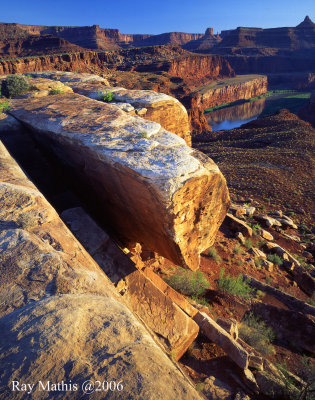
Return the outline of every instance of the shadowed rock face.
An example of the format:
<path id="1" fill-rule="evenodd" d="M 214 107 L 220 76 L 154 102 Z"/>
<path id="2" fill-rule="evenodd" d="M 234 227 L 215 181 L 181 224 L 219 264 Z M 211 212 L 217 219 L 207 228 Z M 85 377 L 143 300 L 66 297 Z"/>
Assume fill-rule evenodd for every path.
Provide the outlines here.
<path id="1" fill-rule="evenodd" d="M 136 399 L 143 398 L 172 400 L 178 398 L 187 400 L 199 398 L 198 394 L 157 345 L 149 334 L 129 310 L 104 273 L 61 221 L 56 212 L 26 176 L 0 142 L 0 187 L 1 195 L 0 224 L 0 327 L 0 362 L 2 367 L 0 373 L 0 385 L 1 399 L 25 399 L 25 392 L 12 392 L 12 379 L 35 384 L 31 399 L 42 399 L 45 392 L 48 398 L 61 399 L 82 399 L 81 384 L 88 379 L 103 381 L 110 378 L 118 383 L 121 379 L 124 389 L 120 392 L 106 392 L 106 398 L 121 399 Z M 63 391 L 46 392 L 39 391 L 38 381 L 55 383 L 62 382 L 69 384 L 70 380 L 79 386 L 68 394 Z M 90 394 L 92 399 L 104 399 L 104 392 Z"/>
<path id="2" fill-rule="evenodd" d="M 137 117 L 128 115 L 115 106 L 99 102 L 77 94 L 65 94 L 34 99 L 12 101 L 12 114 L 32 130 L 36 138 L 70 166 L 85 182 L 87 190 L 92 189 L 91 200 L 102 204 L 103 212 L 112 228 L 123 243 L 127 246 L 135 242 L 141 243 L 144 249 L 152 250 L 180 265 L 196 270 L 199 266 L 199 254 L 211 245 L 227 211 L 229 198 L 225 180 L 213 161 L 187 146 L 183 139 L 161 128 L 160 124 Z"/>

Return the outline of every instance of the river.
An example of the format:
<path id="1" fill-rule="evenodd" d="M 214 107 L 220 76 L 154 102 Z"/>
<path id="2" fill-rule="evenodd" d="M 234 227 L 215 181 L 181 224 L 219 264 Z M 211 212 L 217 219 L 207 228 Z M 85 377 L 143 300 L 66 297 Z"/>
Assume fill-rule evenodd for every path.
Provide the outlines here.
<path id="1" fill-rule="evenodd" d="M 264 112 L 264 114 L 267 112 L 273 113 L 278 110 L 276 109 L 287 108 L 292 112 L 296 112 L 306 101 L 308 103 L 309 93 L 297 93 L 289 90 L 284 93 L 278 93 L 268 97 L 255 100 L 241 104 L 233 105 L 204 114 L 213 131 L 226 130 L 236 128 L 246 123 L 256 119 Z"/>

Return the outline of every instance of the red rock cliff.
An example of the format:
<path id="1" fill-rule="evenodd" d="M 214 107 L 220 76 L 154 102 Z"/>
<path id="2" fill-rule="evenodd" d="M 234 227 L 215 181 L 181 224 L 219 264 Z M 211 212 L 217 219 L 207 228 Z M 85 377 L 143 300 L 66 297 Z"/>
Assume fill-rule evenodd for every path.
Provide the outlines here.
<path id="1" fill-rule="evenodd" d="M 192 128 L 194 132 L 199 133 L 211 130 L 203 114 L 204 110 L 213 106 L 242 99 L 248 99 L 262 94 L 267 92 L 267 77 L 262 75 L 250 75 L 246 76 L 240 76 L 222 81 L 213 82 L 200 87 L 182 100 L 188 111 Z"/>

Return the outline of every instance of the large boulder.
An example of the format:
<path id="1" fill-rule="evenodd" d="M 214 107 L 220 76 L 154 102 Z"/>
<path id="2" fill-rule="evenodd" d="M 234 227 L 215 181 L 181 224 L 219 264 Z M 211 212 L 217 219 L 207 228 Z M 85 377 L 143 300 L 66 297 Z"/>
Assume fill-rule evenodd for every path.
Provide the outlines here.
<path id="1" fill-rule="evenodd" d="M 0 218 L 0 329 L 2 333 L 0 337 L 0 397 L 9 400 L 25 398 L 83 399 L 82 384 L 86 381 L 115 381 L 116 385 L 121 381 L 120 389 L 95 392 L 90 395 L 93 399 L 113 398 L 118 399 L 161 398 L 171 400 L 175 398 L 190 400 L 200 398 L 189 382 L 155 342 L 149 332 L 130 311 L 125 302 L 100 268 L 62 222 L 56 212 L 22 171 L 0 142 L 0 195 L 1 199 Z M 34 385 L 30 396 L 22 389 Z"/>
<path id="2" fill-rule="evenodd" d="M 153 250 L 177 264 L 196 270 L 199 266 L 200 253 L 212 245 L 229 206 L 229 197 L 225 179 L 214 162 L 203 154 L 187 146 L 184 140 L 162 128 L 160 124 L 129 115 L 114 106 L 90 99 L 78 94 L 65 94 L 25 100 L 19 99 L 12 101 L 12 109 L 10 113 L 33 131 L 35 137 L 39 141 L 77 174 L 94 205 L 98 206 L 110 227 L 122 243 L 128 247 L 136 242 L 141 243 L 144 249 Z"/>
<path id="3" fill-rule="evenodd" d="M 168 95 L 150 90 L 131 90 L 119 87 L 110 87 L 106 79 L 93 75 L 79 73 L 63 72 L 57 71 L 55 72 L 45 72 L 34 74 L 32 76 L 48 78 L 66 85 L 72 88 L 74 92 L 94 99 L 99 100 L 103 93 L 110 92 L 114 93 L 114 99 L 115 105 L 121 108 L 125 111 L 133 111 L 145 119 L 160 123 L 163 128 L 185 139 L 187 144 L 191 146 L 191 138 L 188 114 L 184 106 L 176 99 Z"/>

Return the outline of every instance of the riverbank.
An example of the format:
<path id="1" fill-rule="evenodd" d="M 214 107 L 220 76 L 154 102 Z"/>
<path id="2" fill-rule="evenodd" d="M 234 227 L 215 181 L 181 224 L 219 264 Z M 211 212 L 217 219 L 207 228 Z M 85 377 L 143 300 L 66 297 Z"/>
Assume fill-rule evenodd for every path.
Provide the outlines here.
<path id="1" fill-rule="evenodd" d="M 304 104 L 299 104 L 306 102 L 310 98 L 311 94 L 310 92 L 301 92 L 297 90 L 271 90 L 265 93 L 248 99 L 242 99 L 210 107 L 204 110 L 204 114 L 208 114 L 208 113 L 222 109 L 255 101 L 264 98 L 268 98 L 273 97 L 272 101 L 279 100 L 277 104 L 273 108 L 279 109 L 279 106 L 284 105 L 280 108 L 288 108 L 291 112 L 295 112 L 292 108 L 300 107 Z"/>

